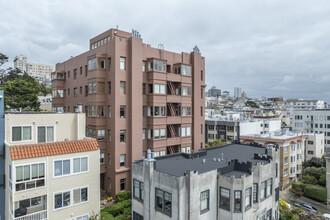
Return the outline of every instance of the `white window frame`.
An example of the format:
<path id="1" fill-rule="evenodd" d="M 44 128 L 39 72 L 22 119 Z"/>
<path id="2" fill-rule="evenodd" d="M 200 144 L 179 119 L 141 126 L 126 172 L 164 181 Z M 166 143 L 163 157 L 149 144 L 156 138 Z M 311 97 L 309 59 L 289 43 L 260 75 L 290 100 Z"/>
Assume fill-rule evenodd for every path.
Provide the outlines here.
<path id="1" fill-rule="evenodd" d="M 52 169 L 53 174 L 53 178 L 59 178 L 66 177 L 72 175 L 77 175 L 90 172 L 89 171 L 89 156 L 87 155 L 83 156 L 67 158 L 64 158 L 57 160 L 54 159 L 53 162 L 53 171 Z M 70 160 L 70 173 L 68 174 L 63 175 L 55 176 L 55 162 L 59 161 L 63 161 L 64 160 Z M 87 170 L 85 171 L 75 172 L 74 174 L 73 170 L 74 166 L 73 161 L 74 159 L 78 159 L 79 157 L 81 161 L 82 158 L 87 158 Z M 81 169 L 81 165 L 80 166 L 80 171 Z M 63 170 L 63 165 L 62 168 Z M 81 162 L 79 163 L 81 164 Z"/>
<path id="2" fill-rule="evenodd" d="M 120 57 L 120 70 L 125 70 L 126 68 L 126 57 Z"/>
<path id="3" fill-rule="evenodd" d="M 84 185 L 86 186 L 76 187 L 78 188 L 73 188 L 65 190 L 59 191 L 53 193 L 53 208 L 52 206 L 53 211 L 56 211 L 68 208 L 75 206 L 81 205 L 89 202 L 90 200 L 90 194 L 89 185 Z M 67 192 L 70 192 L 70 205 L 64 207 L 56 208 L 55 210 L 55 195 L 58 194 L 62 193 L 62 194 Z M 87 201 L 82 202 L 74 204 L 73 197 L 73 191 L 79 189 L 84 189 L 82 188 L 87 188 Z"/>
<path id="4" fill-rule="evenodd" d="M 56 125 L 37 125 L 36 128 L 36 143 L 52 143 L 57 141 L 56 136 Z M 47 141 L 43 142 L 38 142 L 38 128 L 41 127 L 45 127 L 45 140 Z M 48 141 L 47 138 L 47 127 L 53 127 L 54 131 L 53 129 L 54 137 L 54 141 Z"/>
<path id="5" fill-rule="evenodd" d="M 29 142 L 33 141 L 33 125 L 29 125 L 31 124 L 27 125 L 14 125 L 10 126 L 10 142 L 15 143 L 25 142 Z M 12 131 L 13 127 L 21 127 L 21 129 L 24 127 L 31 127 L 31 139 L 29 140 L 13 141 L 13 136 Z"/>
<path id="6" fill-rule="evenodd" d="M 47 184 L 47 176 L 46 161 L 41 161 L 39 162 L 23 164 L 19 164 L 15 165 L 16 166 L 11 165 L 12 169 L 12 191 L 15 192 L 24 192 L 38 189 L 45 188 Z M 16 182 L 16 167 L 22 166 L 23 167 L 28 165 L 30 165 L 30 180 L 23 180 L 19 182 Z M 40 180 L 43 179 L 44 179 L 44 186 L 37 187 L 29 189 L 27 189 L 16 191 L 16 184 L 19 183 L 23 183 Z M 34 164 L 44 164 L 44 178 L 42 178 L 32 179 L 32 165 L 36 165 Z"/>

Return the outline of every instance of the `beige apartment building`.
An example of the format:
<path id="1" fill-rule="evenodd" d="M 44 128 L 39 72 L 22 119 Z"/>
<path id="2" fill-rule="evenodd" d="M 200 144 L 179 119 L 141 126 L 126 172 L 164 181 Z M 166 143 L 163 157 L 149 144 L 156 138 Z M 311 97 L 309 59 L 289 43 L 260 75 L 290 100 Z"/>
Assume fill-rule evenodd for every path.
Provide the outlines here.
<path id="1" fill-rule="evenodd" d="M 160 45 L 158 49 L 143 42 L 138 32 L 134 31 L 130 33 L 115 29 L 111 29 L 91 39 L 89 43 L 89 50 L 82 54 L 61 63 L 56 63 L 56 72 L 52 73 L 53 96 L 53 110 L 59 112 L 73 112 L 81 110 L 86 113 L 86 136 L 97 138 L 101 153 L 101 187 L 114 194 L 122 190 L 131 189 L 131 163 L 145 157 L 147 149 L 151 149 L 156 157 L 179 152 L 192 152 L 204 148 L 204 118 L 205 60 L 196 46 L 191 53 L 176 53 L 167 51 Z"/>
<path id="2" fill-rule="evenodd" d="M 96 140 L 90 138 L 84 139 L 85 117 L 83 113 L 78 114 L 34 113 L 28 114 L 5 114 L 6 128 L 5 143 L 6 151 L 5 163 L 6 169 L 6 178 L 5 207 L 6 219 L 13 220 L 25 220 L 62 219 L 87 220 L 91 216 L 98 213 L 100 208 L 100 195 L 99 186 L 100 182 L 99 173 L 100 168 L 99 163 L 100 153 L 98 144 Z"/>
<path id="3" fill-rule="evenodd" d="M 305 150 L 306 142 L 308 135 L 300 133 L 295 133 L 283 130 L 275 132 L 261 135 L 245 135 L 240 137 L 241 142 L 244 144 L 260 144 L 265 147 L 272 145 L 275 147 L 279 148 L 280 154 L 280 163 L 279 167 L 280 181 L 280 191 L 291 185 L 294 181 L 302 179 L 302 165 L 304 161 L 305 156 L 304 154 Z"/>

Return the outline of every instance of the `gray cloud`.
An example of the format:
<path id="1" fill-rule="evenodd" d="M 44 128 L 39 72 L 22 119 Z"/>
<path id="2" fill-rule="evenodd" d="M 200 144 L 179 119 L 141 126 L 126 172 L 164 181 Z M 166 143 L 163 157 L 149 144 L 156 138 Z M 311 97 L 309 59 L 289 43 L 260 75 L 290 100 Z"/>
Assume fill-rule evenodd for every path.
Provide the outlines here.
<path id="1" fill-rule="evenodd" d="M 166 50 L 179 52 L 183 51 L 188 52 L 197 44 L 206 58 L 206 81 L 209 86 L 215 85 L 223 90 L 228 90 L 232 93 L 234 86 L 242 87 L 251 97 L 272 96 L 323 99 L 329 102 L 330 62 L 330 2 L 326 0 L 321 0 L 317 2 L 306 0 L 284 0 L 272 1 L 268 0 L 204 1 L 173 0 L 163 1 L 90 1 L 86 0 L 54 1 L 41 0 L 37 1 L 0 0 L 1 10 L 0 33 L 0 51 L 8 55 L 11 62 L 16 54 L 23 54 L 29 57 L 29 61 L 53 64 L 66 60 L 87 50 L 89 39 L 100 33 L 118 25 L 120 29 L 129 31 L 133 28 L 139 30 L 144 41 L 155 47 L 160 43 L 164 44 Z"/>

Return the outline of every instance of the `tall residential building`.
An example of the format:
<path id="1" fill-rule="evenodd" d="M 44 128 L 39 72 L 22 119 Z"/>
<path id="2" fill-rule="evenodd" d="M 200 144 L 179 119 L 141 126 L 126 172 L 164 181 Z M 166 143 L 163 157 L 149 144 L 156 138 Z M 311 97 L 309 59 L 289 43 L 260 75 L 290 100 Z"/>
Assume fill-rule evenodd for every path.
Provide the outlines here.
<path id="1" fill-rule="evenodd" d="M 144 43 L 136 31 L 130 33 L 115 29 L 111 29 L 91 39 L 89 43 L 89 50 L 64 62 L 56 64 L 56 72 L 52 73 L 53 93 L 53 110 L 61 112 L 73 112 L 82 109 L 87 115 L 86 124 L 87 136 L 97 138 L 100 146 L 103 164 L 101 164 L 101 187 L 114 194 L 122 190 L 130 189 L 131 183 L 131 171 L 132 163 L 146 155 L 147 149 L 151 149 L 157 157 L 182 151 L 186 152 L 197 151 L 204 147 L 204 136 L 205 60 L 201 55 L 197 47 L 190 53 L 176 53 L 154 48 Z"/>
<path id="2" fill-rule="evenodd" d="M 15 220 L 25 220 L 36 219 L 40 220 L 53 219 L 63 219 L 86 220 L 91 216 L 98 213 L 100 208 L 100 190 L 99 186 L 100 182 L 99 174 L 100 170 L 100 153 L 98 144 L 96 139 L 84 138 L 85 128 L 85 114 L 81 113 L 77 114 L 73 113 L 57 114 L 59 113 L 7 113 L 5 116 L 6 125 L 5 123 L 6 139 L 5 141 L 6 153 L 5 161 L 6 183 L 5 209 L 6 215 L 4 219 Z"/>
<path id="3" fill-rule="evenodd" d="M 285 101 L 287 113 L 287 117 L 291 118 L 292 120 L 293 115 L 292 115 L 294 110 L 308 110 L 323 109 L 327 108 L 327 104 L 324 101 L 320 100 L 313 100 L 295 99 L 288 99 Z"/>
<path id="4" fill-rule="evenodd" d="M 5 184 L 4 180 L 5 172 L 5 163 L 4 156 L 5 150 L 4 145 L 5 133 L 4 126 L 5 122 L 4 117 L 4 94 L 3 90 L 0 90 L 0 220 L 3 219 L 5 219 Z"/>
<path id="5" fill-rule="evenodd" d="M 45 77 L 49 79 L 50 79 L 51 75 L 51 73 L 55 71 L 55 66 L 51 65 L 39 64 L 28 63 L 26 66 L 26 70 L 29 75 L 33 77 Z"/>
<path id="6" fill-rule="evenodd" d="M 23 55 L 17 55 L 14 59 L 14 68 L 16 68 L 20 70 L 21 70 L 22 74 L 23 73 L 27 71 L 27 66 L 26 68 L 27 62 L 27 57 Z"/>
<path id="7" fill-rule="evenodd" d="M 325 138 L 325 148 L 326 148 L 330 149 L 330 110 L 328 109 L 315 109 L 313 110 L 293 110 L 292 113 L 292 130 L 295 131 L 300 131 L 316 133 L 320 133 L 324 134 Z"/>
<path id="8" fill-rule="evenodd" d="M 278 149 L 236 144 L 232 144 L 202 150 L 191 154 L 184 153 L 156 158 L 152 158 L 152 155 L 148 155 L 148 159 L 133 162 L 133 196 L 132 203 L 133 219 L 141 219 L 148 220 L 155 219 L 159 220 L 176 219 L 188 220 L 189 219 L 211 220 L 230 219 L 279 219 L 279 172 L 280 154 Z"/>
<path id="9" fill-rule="evenodd" d="M 242 88 L 236 87 L 234 89 L 234 98 L 238 98 L 242 97 Z"/>

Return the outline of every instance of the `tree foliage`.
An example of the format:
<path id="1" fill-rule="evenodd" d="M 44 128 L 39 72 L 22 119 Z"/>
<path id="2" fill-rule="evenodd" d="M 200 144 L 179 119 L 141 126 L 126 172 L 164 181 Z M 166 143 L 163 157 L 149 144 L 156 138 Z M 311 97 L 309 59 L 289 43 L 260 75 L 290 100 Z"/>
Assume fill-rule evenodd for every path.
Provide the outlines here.
<path id="1" fill-rule="evenodd" d="M 32 77 L 25 73 L 23 75 L 19 69 L 9 68 L 1 71 L 1 84 L 0 89 L 4 91 L 5 110 L 8 110 L 12 109 L 17 110 L 23 109 L 21 110 L 40 111 L 40 103 L 37 96 L 41 90 L 39 83 Z M 0 67 L 6 62 L 8 62 L 8 57 L 0 52 Z"/>
<path id="2" fill-rule="evenodd" d="M 302 178 L 302 182 L 306 184 L 317 184 L 318 182 L 318 181 L 314 176 L 306 175 Z"/>
<path id="3" fill-rule="evenodd" d="M 304 169 L 304 175 L 309 175 L 315 177 L 317 180 L 320 179 L 321 176 L 326 174 L 326 168 L 324 167 L 308 167 Z"/>
<path id="4" fill-rule="evenodd" d="M 309 160 L 304 162 L 303 165 L 304 168 L 311 167 L 326 167 L 326 160 L 324 155 L 323 154 L 322 158 L 313 157 Z"/>
<path id="5" fill-rule="evenodd" d="M 205 144 L 205 148 L 213 147 L 218 146 L 224 145 L 228 143 L 226 142 L 222 142 L 222 140 L 221 139 L 217 139 L 212 142 L 207 144 Z"/>

